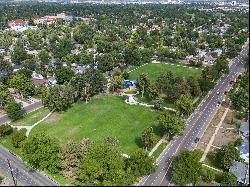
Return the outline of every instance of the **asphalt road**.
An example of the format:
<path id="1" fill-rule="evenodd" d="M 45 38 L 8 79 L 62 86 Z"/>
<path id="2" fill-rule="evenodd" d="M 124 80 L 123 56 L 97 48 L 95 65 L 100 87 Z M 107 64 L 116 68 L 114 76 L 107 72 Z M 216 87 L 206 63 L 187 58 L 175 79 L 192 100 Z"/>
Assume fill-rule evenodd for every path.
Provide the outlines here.
<path id="1" fill-rule="evenodd" d="M 31 112 L 36 109 L 42 107 L 42 101 L 38 101 L 40 102 L 36 102 L 32 104 L 25 107 L 24 108 L 24 109 L 26 112 L 27 113 Z M 0 118 L 0 125 L 3 124 L 11 122 L 11 119 L 6 115 Z"/>
<path id="2" fill-rule="evenodd" d="M 40 173 L 34 170 L 32 171 L 28 171 L 28 170 L 24 165 L 22 161 L 16 156 L 12 154 L 6 149 L 1 146 L 0 147 L 0 169 L 2 173 L 6 176 L 11 179 L 12 183 L 13 186 L 14 184 L 10 170 L 7 160 L 7 157 L 10 161 L 11 167 L 14 174 L 14 178 L 17 179 L 17 185 L 20 186 L 59 186 L 59 185 L 51 180 L 47 177 Z"/>
<path id="3" fill-rule="evenodd" d="M 156 172 L 148 176 L 144 177 L 138 185 L 143 186 L 173 186 L 172 177 L 172 164 L 175 157 L 179 154 L 180 150 L 185 149 L 193 150 L 198 145 L 194 141 L 197 137 L 201 138 L 213 117 L 216 113 L 219 107 L 217 106 L 218 102 L 223 100 L 225 96 L 223 91 L 229 91 L 232 86 L 229 82 L 235 79 L 238 75 L 244 71 L 244 57 L 247 56 L 248 50 L 248 42 L 244 47 L 239 56 L 234 59 L 232 65 L 230 66 L 229 73 L 222 76 L 219 80 L 214 88 L 208 94 L 203 100 L 194 112 L 188 119 L 186 123 L 186 127 L 182 137 L 178 137 L 171 141 L 167 147 L 163 152 L 161 157 L 157 160 L 158 167 Z M 219 96 L 216 92 L 220 92 Z"/>

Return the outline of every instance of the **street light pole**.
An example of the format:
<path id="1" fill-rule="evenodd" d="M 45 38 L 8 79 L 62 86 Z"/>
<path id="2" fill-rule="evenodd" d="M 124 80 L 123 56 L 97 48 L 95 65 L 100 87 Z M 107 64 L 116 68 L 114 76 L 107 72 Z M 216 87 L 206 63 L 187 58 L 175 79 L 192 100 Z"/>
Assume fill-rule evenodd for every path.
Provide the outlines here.
<path id="1" fill-rule="evenodd" d="M 15 187 L 17 185 L 13 174 L 13 170 L 12 170 L 10 162 L 8 158 L 7 159 L 7 160 L 10 170 Z"/>

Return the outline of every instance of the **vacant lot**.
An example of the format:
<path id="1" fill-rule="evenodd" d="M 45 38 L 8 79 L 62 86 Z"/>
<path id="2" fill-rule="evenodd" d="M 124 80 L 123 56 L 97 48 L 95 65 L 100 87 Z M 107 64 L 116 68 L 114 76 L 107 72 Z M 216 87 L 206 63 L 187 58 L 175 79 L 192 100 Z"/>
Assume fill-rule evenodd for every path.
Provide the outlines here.
<path id="1" fill-rule="evenodd" d="M 217 165 L 215 160 L 214 153 L 223 146 L 232 143 L 237 139 L 240 137 L 238 133 L 238 126 L 239 120 L 236 119 L 234 115 L 232 110 L 229 110 L 225 118 L 222 123 L 221 127 L 216 135 L 211 147 L 206 158 L 204 162 L 209 165 L 213 167 L 217 168 Z M 203 136 L 197 146 L 197 149 L 199 149 L 203 152 L 204 152 L 208 143 L 210 139 L 213 135 L 217 126 L 221 120 L 221 118 L 226 109 L 224 106 L 221 106 L 212 120 L 209 125 Z"/>
<path id="2" fill-rule="evenodd" d="M 83 138 L 89 138 L 97 142 L 100 142 L 108 136 L 115 136 L 119 141 L 125 153 L 129 154 L 141 145 L 138 140 L 142 132 L 145 128 L 153 125 L 158 113 L 150 111 L 150 109 L 138 106 L 132 106 L 125 104 L 121 97 L 106 96 L 106 97 L 95 98 L 87 104 L 83 102 L 78 102 L 66 112 L 60 114 L 56 113 L 52 115 L 45 121 L 37 126 L 31 131 L 31 135 L 37 133 L 44 132 L 49 135 L 58 139 L 62 143 L 71 140 L 80 140 Z"/>
<path id="3" fill-rule="evenodd" d="M 130 73 L 130 80 L 135 79 L 137 79 L 141 73 L 143 73 L 148 74 L 149 78 L 153 81 L 156 81 L 157 77 L 159 76 L 161 72 L 165 72 L 170 71 L 176 76 L 183 77 L 188 77 L 192 76 L 197 78 L 201 76 L 201 72 L 202 72 L 200 68 L 198 69 L 181 65 L 175 64 L 166 64 L 160 63 L 162 64 L 148 64 L 139 68 L 135 70 Z"/>

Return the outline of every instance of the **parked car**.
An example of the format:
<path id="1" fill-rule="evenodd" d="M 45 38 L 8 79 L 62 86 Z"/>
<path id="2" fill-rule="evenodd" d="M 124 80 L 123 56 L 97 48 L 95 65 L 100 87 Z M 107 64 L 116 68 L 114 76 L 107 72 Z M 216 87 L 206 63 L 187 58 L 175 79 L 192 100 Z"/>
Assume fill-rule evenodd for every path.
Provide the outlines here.
<path id="1" fill-rule="evenodd" d="M 198 143 L 200 139 L 201 138 L 196 137 L 194 141 L 196 143 Z"/>
<path id="2" fill-rule="evenodd" d="M 227 90 L 223 93 L 226 95 L 227 95 L 228 91 Z"/>

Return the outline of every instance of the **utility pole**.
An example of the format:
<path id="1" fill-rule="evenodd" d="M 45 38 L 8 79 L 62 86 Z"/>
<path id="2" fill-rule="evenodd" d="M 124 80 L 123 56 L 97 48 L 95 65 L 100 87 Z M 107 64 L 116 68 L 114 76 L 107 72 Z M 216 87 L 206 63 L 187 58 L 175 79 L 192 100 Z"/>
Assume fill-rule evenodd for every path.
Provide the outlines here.
<path id="1" fill-rule="evenodd" d="M 7 160 L 10 170 L 15 187 L 16 185 L 17 187 L 16 181 L 14 177 L 13 172 L 9 159 L 7 157 Z"/>

